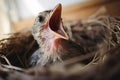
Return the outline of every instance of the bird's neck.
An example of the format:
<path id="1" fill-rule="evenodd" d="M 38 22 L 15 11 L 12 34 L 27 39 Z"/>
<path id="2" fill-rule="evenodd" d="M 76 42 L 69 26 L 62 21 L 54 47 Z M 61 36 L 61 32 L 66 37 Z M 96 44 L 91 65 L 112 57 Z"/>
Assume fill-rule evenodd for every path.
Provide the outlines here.
<path id="1" fill-rule="evenodd" d="M 53 34 L 55 33 L 52 32 L 46 31 L 48 32 L 44 32 L 43 35 L 42 40 L 41 38 L 42 41 L 40 43 L 40 47 L 46 50 L 43 51 L 47 51 L 52 52 L 52 51 L 56 52 L 59 47 L 60 47 L 60 45 L 58 41 L 58 40 L 62 39 L 60 38 Z M 49 32 L 49 34 L 44 34 L 47 33 L 48 33 Z M 51 54 L 52 54 L 52 53 L 51 52 Z"/>
<path id="2" fill-rule="evenodd" d="M 49 32 L 50 33 L 48 34 L 45 33 L 49 33 L 47 32 L 49 31 L 41 33 L 41 37 L 42 35 L 41 39 L 37 40 L 39 44 L 40 48 L 43 53 L 42 60 L 40 61 L 44 61 L 40 63 L 45 63 L 50 60 L 53 60 L 51 61 L 55 62 L 59 60 L 61 60 L 60 57 L 60 56 L 62 52 L 63 50 L 64 52 L 62 45 L 60 43 L 61 38 L 58 37 L 53 34 L 55 33 Z"/>
<path id="3" fill-rule="evenodd" d="M 54 37 L 45 39 L 44 38 L 45 42 L 44 40 L 40 46 L 43 50 L 44 53 L 46 54 L 52 54 L 50 55 L 58 53 L 59 49 L 60 49 L 61 45 L 59 42 L 60 38 Z M 47 53 L 46 52 L 47 50 Z"/>

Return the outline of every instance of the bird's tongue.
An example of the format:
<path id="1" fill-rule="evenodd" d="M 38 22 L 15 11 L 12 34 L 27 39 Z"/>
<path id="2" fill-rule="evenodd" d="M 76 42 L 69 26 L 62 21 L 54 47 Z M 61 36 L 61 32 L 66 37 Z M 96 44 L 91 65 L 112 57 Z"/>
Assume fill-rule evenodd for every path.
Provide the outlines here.
<path id="1" fill-rule="evenodd" d="M 55 36 L 59 36 L 61 38 L 68 39 L 68 37 L 63 28 L 62 22 L 61 19 L 61 15 L 62 7 L 60 3 L 53 11 L 50 16 L 50 18 L 48 22 L 48 25 L 51 30 L 57 35 Z"/>

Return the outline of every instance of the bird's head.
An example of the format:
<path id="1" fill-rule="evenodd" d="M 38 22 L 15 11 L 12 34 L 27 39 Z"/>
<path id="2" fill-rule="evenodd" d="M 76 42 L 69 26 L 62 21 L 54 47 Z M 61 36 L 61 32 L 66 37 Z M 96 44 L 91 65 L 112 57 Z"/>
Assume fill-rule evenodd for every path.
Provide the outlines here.
<path id="1" fill-rule="evenodd" d="M 35 40 L 37 40 L 38 43 L 40 47 L 41 52 L 44 53 L 42 57 L 38 62 L 39 63 L 42 65 L 43 65 L 49 61 L 49 59 L 52 59 L 54 61 L 59 58 L 59 53 L 60 55 L 62 50 L 63 51 L 62 45 L 63 46 L 62 44 L 61 46 L 61 40 L 68 40 L 68 36 L 64 30 L 63 27 L 63 25 L 61 17 L 62 8 L 61 4 L 59 4 L 52 10 L 41 12 L 39 14 L 35 21 L 34 25 L 32 29 L 32 33 Z"/>
<path id="2" fill-rule="evenodd" d="M 64 30 L 63 27 L 61 16 L 62 8 L 61 4 L 59 4 L 52 10 L 41 12 L 39 14 L 35 21 L 33 28 L 33 35 L 35 39 L 36 39 L 38 43 L 42 43 L 39 41 L 47 41 L 45 40 L 49 41 L 54 42 L 54 40 L 61 38 L 64 39 L 68 39 L 68 36 Z"/>

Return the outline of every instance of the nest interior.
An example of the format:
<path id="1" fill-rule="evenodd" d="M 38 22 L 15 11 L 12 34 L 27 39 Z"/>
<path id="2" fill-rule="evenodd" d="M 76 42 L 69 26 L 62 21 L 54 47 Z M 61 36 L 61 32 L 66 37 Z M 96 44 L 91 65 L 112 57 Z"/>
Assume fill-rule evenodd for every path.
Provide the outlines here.
<path id="1" fill-rule="evenodd" d="M 119 63 L 120 57 L 120 18 L 119 16 L 115 17 L 107 16 L 97 16 L 97 17 L 85 19 L 83 21 L 83 19 L 75 21 L 70 21 L 64 22 L 66 32 L 67 32 L 71 40 L 77 43 L 82 45 L 86 51 L 87 54 L 83 56 L 78 56 L 65 61 L 63 63 L 52 65 L 48 67 L 29 67 L 28 63 L 29 59 L 29 58 L 33 53 L 33 52 L 39 48 L 37 43 L 36 42 L 33 38 L 31 31 L 31 30 L 22 31 L 12 34 L 11 37 L 4 39 L 0 41 L 0 58 L 1 62 L 0 65 L 0 79 L 3 80 L 3 79 L 8 80 L 12 80 L 16 79 L 21 80 L 80 80 L 78 79 L 85 80 L 119 80 L 120 78 L 120 61 Z M 83 62 L 86 64 L 81 64 L 81 62 Z"/>

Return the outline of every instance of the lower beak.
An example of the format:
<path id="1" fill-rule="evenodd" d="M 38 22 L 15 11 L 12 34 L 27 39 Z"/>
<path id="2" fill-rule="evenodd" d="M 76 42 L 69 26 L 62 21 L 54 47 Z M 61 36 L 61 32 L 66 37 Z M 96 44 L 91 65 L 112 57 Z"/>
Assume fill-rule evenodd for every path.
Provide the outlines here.
<path id="1" fill-rule="evenodd" d="M 68 37 L 66 33 L 63 28 L 61 17 L 62 8 L 61 4 L 58 4 L 56 8 L 55 6 L 55 8 L 51 13 L 50 17 L 48 21 L 48 27 L 51 28 L 49 29 L 53 31 L 55 35 L 61 38 L 68 39 Z"/>

